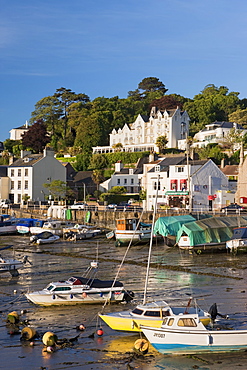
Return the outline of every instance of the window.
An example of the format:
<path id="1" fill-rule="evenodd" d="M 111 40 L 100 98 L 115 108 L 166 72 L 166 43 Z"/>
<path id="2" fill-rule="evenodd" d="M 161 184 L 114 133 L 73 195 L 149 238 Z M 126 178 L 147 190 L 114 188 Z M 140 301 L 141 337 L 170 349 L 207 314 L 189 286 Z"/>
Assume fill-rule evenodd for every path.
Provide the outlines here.
<path id="1" fill-rule="evenodd" d="M 10 189 L 13 190 L 14 188 L 14 181 L 11 181 Z"/>
<path id="2" fill-rule="evenodd" d="M 26 179 L 25 182 L 24 189 L 28 189 L 28 181 Z"/>
<path id="3" fill-rule="evenodd" d="M 195 327 L 197 326 L 195 320 L 193 318 L 189 318 L 183 319 L 182 318 L 178 320 L 178 326 L 189 327 Z"/>
<path id="4" fill-rule="evenodd" d="M 21 194 L 18 194 L 17 203 L 21 203 Z"/>
<path id="5" fill-rule="evenodd" d="M 127 184 L 127 179 L 125 177 L 124 181 L 124 184 Z"/>
<path id="6" fill-rule="evenodd" d="M 117 179 L 117 184 L 120 185 L 120 179 Z"/>
<path id="7" fill-rule="evenodd" d="M 11 169 L 11 177 L 14 177 L 14 169 Z"/>
<path id="8" fill-rule="evenodd" d="M 155 311 L 147 310 L 144 314 L 144 316 L 155 317 L 160 317 L 160 311 Z"/>
<path id="9" fill-rule="evenodd" d="M 169 326 L 172 326 L 174 322 L 174 319 L 172 318 L 170 319 L 169 320 L 167 325 Z"/>
<path id="10" fill-rule="evenodd" d="M 184 172 L 184 166 L 176 166 L 175 168 L 175 172 Z"/>
<path id="11" fill-rule="evenodd" d="M 134 183 L 134 179 L 132 177 L 131 182 L 132 186 Z"/>
<path id="12" fill-rule="evenodd" d="M 158 166 L 155 166 L 155 172 L 160 172 L 160 165 L 156 165 Z"/>
<path id="13" fill-rule="evenodd" d="M 28 169 L 25 169 L 25 175 L 27 178 L 28 174 Z"/>
<path id="14" fill-rule="evenodd" d="M 18 187 L 17 187 L 19 191 L 21 188 L 21 181 L 18 181 Z"/>
<path id="15" fill-rule="evenodd" d="M 21 175 L 21 169 L 18 169 L 18 177 L 22 176 Z"/>

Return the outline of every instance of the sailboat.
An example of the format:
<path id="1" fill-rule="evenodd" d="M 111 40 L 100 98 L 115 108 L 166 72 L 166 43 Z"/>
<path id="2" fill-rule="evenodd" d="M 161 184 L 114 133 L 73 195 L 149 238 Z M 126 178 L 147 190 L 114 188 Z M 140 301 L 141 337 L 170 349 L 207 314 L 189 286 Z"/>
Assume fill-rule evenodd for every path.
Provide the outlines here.
<path id="1" fill-rule="evenodd" d="M 209 313 L 200 309 L 196 306 L 191 306 L 192 298 L 190 298 L 186 307 L 172 307 L 164 301 L 155 301 L 148 303 L 147 300 L 147 294 L 149 275 L 152 250 L 153 237 L 150 238 L 148 259 L 145 282 L 143 303 L 136 306 L 133 310 L 109 313 L 108 314 L 100 313 L 99 316 L 108 326 L 114 330 L 133 332 L 141 332 L 140 326 L 142 325 L 160 328 L 165 317 L 172 315 L 177 315 L 187 313 L 193 314 L 197 313 L 205 326 L 209 323 L 211 318 Z M 156 211 L 157 204 L 158 190 L 159 187 L 157 183 L 156 194 L 156 199 L 154 205 L 153 218 L 152 222 L 151 235 L 153 235 Z M 159 184 L 159 175 L 157 181 Z"/>

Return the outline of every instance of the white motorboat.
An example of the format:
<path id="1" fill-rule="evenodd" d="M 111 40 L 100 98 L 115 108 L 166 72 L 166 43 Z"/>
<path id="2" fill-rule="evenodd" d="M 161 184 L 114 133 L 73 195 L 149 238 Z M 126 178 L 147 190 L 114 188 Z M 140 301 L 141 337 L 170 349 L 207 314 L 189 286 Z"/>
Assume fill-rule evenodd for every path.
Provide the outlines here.
<path id="1" fill-rule="evenodd" d="M 72 227 L 64 228 L 63 231 L 63 238 L 67 240 L 74 240 L 74 241 L 78 240 L 89 239 L 99 235 L 102 233 L 101 229 L 96 229 L 92 226 L 84 225 L 77 224 Z"/>
<path id="2" fill-rule="evenodd" d="M 120 219 L 116 219 L 116 227 L 114 232 L 116 241 L 116 246 L 120 246 L 130 242 L 130 241 L 134 244 L 144 243 L 149 242 L 152 234 L 152 225 L 150 224 L 146 224 L 142 222 L 140 222 L 138 218 L 124 218 Z"/>
<path id="3" fill-rule="evenodd" d="M 24 265 L 28 262 L 29 264 L 33 264 L 28 260 L 28 258 L 26 255 L 23 259 L 23 261 L 17 260 L 13 258 L 5 258 L 0 255 L 0 273 L 4 273 L 8 272 L 13 276 L 18 276 L 19 274 L 18 270 L 24 267 Z M 10 248 L 13 246 L 9 246 L 1 248 L 1 250 Z"/>
<path id="4" fill-rule="evenodd" d="M 234 228 L 232 238 L 226 242 L 226 248 L 231 252 L 235 253 L 240 252 L 247 252 L 247 227 L 241 227 L 237 228 Z"/>
<path id="5" fill-rule="evenodd" d="M 98 267 L 98 262 L 92 262 L 90 266 L 82 277 L 72 276 L 68 280 L 49 283 L 45 289 L 25 294 L 27 299 L 35 304 L 43 306 L 60 305 L 91 304 L 101 304 L 106 302 L 115 303 L 133 300 L 133 293 L 125 290 L 123 285 L 121 282 L 113 280 L 103 281 L 95 278 Z"/>
<path id="6" fill-rule="evenodd" d="M 164 318 L 163 323 L 160 328 L 141 325 L 141 330 L 152 345 L 156 349 L 163 354 L 172 354 L 172 355 L 205 353 L 214 352 L 224 352 L 246 350 L 247 348 L 247 330 L 237 330 L 231 329 L 227 330 L 213 329 L 206 328 L 201 322 L 198 314 L 182 314 L 180 315 L 171 315 Z"/>
<path id="7" fill-rule="evenodd" d="M 7 215 L 1 215 L 0 218 L 0 235 L 8 234 L 12 234 L 17 233 L 16 224 L 16 219 L 11 217 Z"/>
<path id="8" fill-rule="evenodd" d="M 38 234 L 44 231 L 48 231 L 56 235 L 62 236 L 61 235 L 63 234 L 63 230 L 64 228 L 73 227 L 74 225 L 74 223 L 69 222 L 71 221 L 52 220 L 45 221 L 42 227 L 30 227 L 30 233 L 33 235 Z"/>
<path id="9" fill-rule="evenodd" d="M 52 233 L 48 231 L 44 231 L 36 235 L 32 235 L 30 238 L 30 242 L 33 243 L 40 245 L 41 244 L 50 244 L 55 242 L 61 238 L 59 236 Z"/>

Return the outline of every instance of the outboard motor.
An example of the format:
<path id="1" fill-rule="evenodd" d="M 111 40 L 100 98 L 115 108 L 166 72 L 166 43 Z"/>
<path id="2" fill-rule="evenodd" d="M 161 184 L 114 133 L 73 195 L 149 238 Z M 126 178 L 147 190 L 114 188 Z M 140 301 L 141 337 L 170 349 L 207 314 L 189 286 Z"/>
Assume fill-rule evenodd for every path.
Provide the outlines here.
<path id="1" fill-rule="evenodd" d="M 215 321 L 217 316 L 219 316 L 223 318 L 228 319 L 228 315 L 224 315 L 219 313 L 217 308 L 217 304 L 215 303 L 210 307 L 209 312 L 209 313 L 211 317 L 212 321 Z"/>

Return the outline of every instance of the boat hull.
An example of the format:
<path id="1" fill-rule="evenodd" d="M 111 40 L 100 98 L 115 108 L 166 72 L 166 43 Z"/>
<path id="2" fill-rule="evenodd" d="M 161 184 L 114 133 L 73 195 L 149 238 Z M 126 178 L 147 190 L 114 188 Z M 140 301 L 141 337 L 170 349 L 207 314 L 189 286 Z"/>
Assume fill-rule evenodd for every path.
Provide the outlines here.
<path id="1" fill-rule="evenodd" d="M 124 301 L 125 291 L 119 292 L 113 292 L 111 293 L 107 292 L 103 292 L 97 291 L 99 292 L 89 293 L 90 292 L 63 294 L 62 293 L 56 294 L 50 294 L 44 293 L 40 292 L 26 293 L 25 295 L 28 300 L 35 304 L 42 306 L 66 305 L 89 304 L 104 304 L 106 301 L 112 303 L 116 303 Z"/>
<path id="2" fill-rule="evenodd" d="M 208 353 L 213 352 L 217 353 L 222 352 L 227 352 L 245 350 L 247 349 L 247 330 L 211 331 L 198 331 L 194 334 L 193 331 L 175 331 L 163 329 L 163 328 L 157 329 L 145 326 L 142 330 L 145 336 L 156 350 L 163 354 L 172 354 L 176 355 L 183 354 Z"/>

